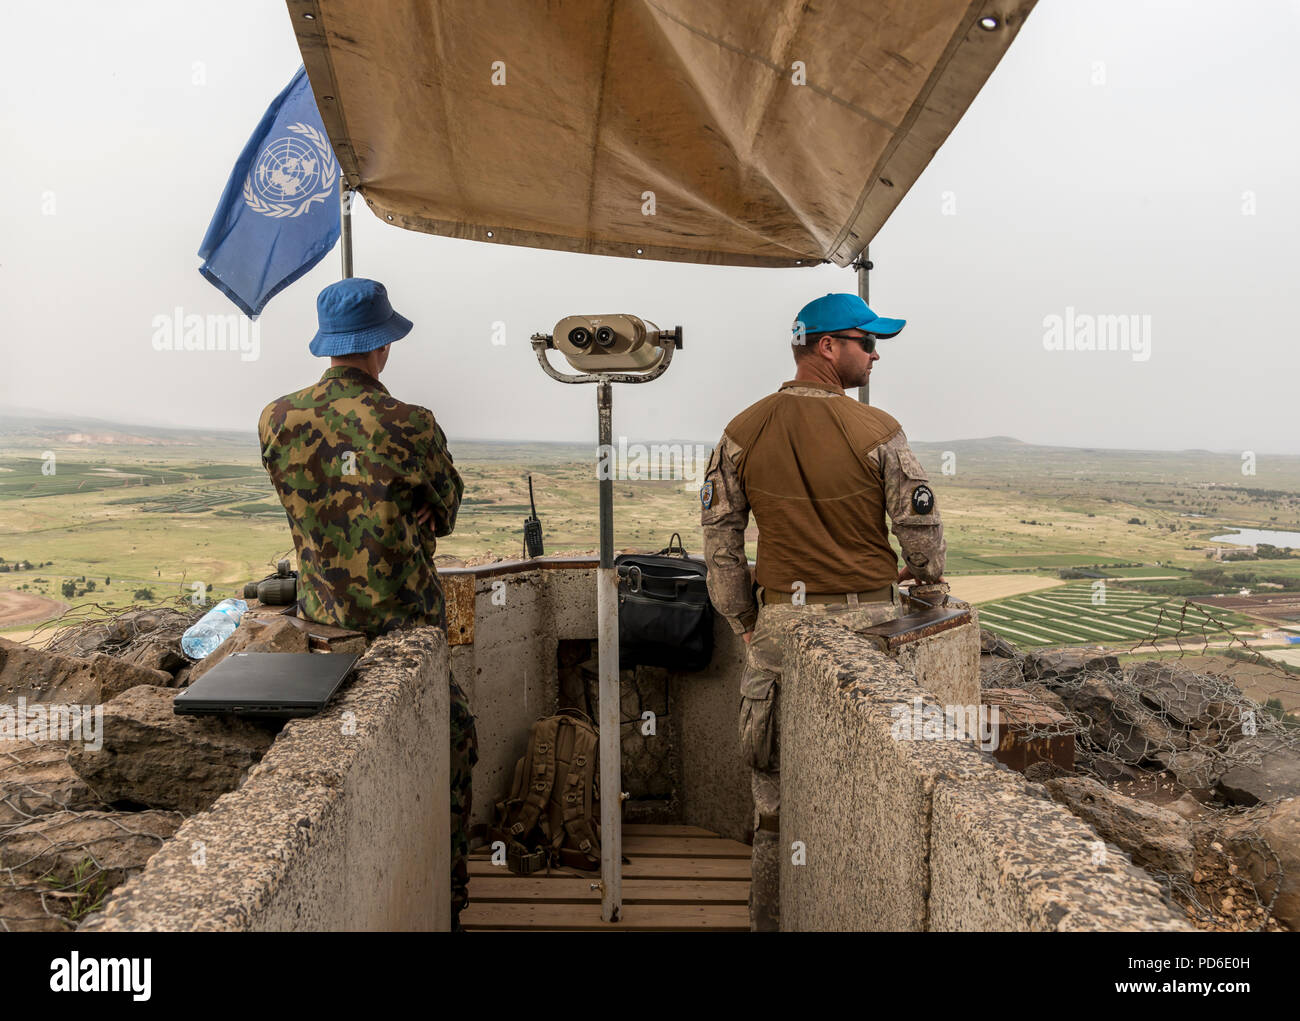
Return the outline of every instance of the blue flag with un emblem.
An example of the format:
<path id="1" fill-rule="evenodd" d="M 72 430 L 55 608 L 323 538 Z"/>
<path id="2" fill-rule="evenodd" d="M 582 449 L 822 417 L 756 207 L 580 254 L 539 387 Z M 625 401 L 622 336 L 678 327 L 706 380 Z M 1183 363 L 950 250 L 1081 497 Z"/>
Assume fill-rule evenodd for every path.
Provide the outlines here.
<path id="1" fill-rule="evenodd" d="M 238 158 L 198 253 L 204 261 L 199 272 L 251 317 L 257 317 L 271 298 L 313 268 L 333 247 L 340 237 L 339 168 L 321 120 L 305 68 L 300 68 L 290 83 L 271 104 Z"/>

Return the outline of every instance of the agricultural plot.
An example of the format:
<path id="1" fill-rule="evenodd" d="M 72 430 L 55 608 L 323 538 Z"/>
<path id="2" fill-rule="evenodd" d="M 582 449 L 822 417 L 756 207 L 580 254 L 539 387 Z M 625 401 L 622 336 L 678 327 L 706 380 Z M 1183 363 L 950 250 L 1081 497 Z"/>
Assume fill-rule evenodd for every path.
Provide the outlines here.
<path id="1" fill-rule="evenodd" d="M 185 514 L 200 513 L 240 501 L 253 501 L 266 495 L 268 487 L 208 488 L 181 491 L 155 497 L 133 497 L 108 502 L 108 506 L 133 505 L 139 510 L 146 513 L 178 513 Z"/>
<path id="2" fill-rule="evenodd" d="M 49 462 L 42 458 L 7 458 L 0 465 L 0 500 L 52 497 L 95 492 L 101 490 L 165 485 L 187 481 L 187 475 L 173 469 L 151 466 L 112 466 L 74 461 L 65 457 Z"/>
<path id="3" fill-rule="evenodd" d="M 1114 585 L 1105 586 L 1103 602 L 1095 603 L 1092 583 L 1083 582 L 979 605 L 978 609 L 981 625 L 1022 647 L 1077 644 L 1133 645 L 1148 639 L 1194 638 L 1199 641 L 1202 634 L 1209 640 L 1227 637 L 1203 611 L 1190 607 L 1181 625 L 1179 619 L 1185 600 L 1125 591 Z M 1245 618 L 1227 612 L 1214 615 L 1230 628 L 1248 624 Z"/>

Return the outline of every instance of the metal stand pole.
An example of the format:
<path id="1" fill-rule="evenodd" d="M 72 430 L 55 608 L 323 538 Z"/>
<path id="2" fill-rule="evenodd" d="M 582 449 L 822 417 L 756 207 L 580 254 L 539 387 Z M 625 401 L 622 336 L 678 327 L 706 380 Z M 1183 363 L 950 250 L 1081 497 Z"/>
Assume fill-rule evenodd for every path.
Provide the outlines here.
<path id="1" fill-rule="evenodd" d="M 609 380 L 601 378 L 597 387 L 599 447 L 608 469 L 599 480 L 599 521 L 600 555 L 597 577 L 599 687 L 599 752 L 600 756 L 602 921 L 617 922 L 621 916 L 621 803 L 621 699 L 619 673 L 617 582 L 613 553 L 614 540 L 613 531 L 612 481 L 614 466 L 612 455 L 612 386 Z"/>
<path id="2" fill-rule="evenodd" d="M 340 173 L 340 243 L 342 262 L 342 278 L 349 278 L 353 275 L 351 208 L 354 192 L 347 187 L 346 180 Z"/>
<path id="3" fill-rule="evenodd" d="M 868 245 L 861 253 L 856 264 L 857 273 L 858 293 L 863 302 L 869 305 L 869 274 L 870 266 Z M 861 403 L 869 404 L 869 379 L 868 382 L 858 388 L 858 399 Z"/>

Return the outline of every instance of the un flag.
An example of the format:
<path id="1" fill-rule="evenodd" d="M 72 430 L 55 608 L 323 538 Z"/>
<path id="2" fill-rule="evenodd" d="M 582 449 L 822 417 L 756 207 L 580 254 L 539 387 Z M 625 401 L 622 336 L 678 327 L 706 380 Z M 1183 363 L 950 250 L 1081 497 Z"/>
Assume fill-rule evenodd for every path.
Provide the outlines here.
<path id="1" fill-rule="evenodd" d="M 322 124 L 305 69 L 300 68 L 290 83 L 271 104 L 237 160 L 198 253 L 204 261 L 199 271 L 251 317 L 257 317 L 271 298 L 313 268 L 333 247 L 340 236 L 339 167 Z"/>

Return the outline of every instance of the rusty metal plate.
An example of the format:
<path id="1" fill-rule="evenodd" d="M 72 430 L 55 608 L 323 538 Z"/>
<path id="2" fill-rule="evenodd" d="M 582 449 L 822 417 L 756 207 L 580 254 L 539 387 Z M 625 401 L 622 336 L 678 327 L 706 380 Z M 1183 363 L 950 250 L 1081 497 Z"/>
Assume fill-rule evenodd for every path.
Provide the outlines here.
<path id="1" fill-rule="evenodd" d="M 476 578 L 473 574 L 456 575 L 439 573 L 446 603 L 447 637 L 449 646 L 473 644 L 475 629 L 475 596 Z"/>
<path id="2" fill-rule="evenodd" d="M 971 616 L 969 608 L 942 608 L 905 615 L 884 623 L 859 630 L 857 633 L 872 640 L 884 651 L 893 652 L 905 645 L 970 622 Z"/>

